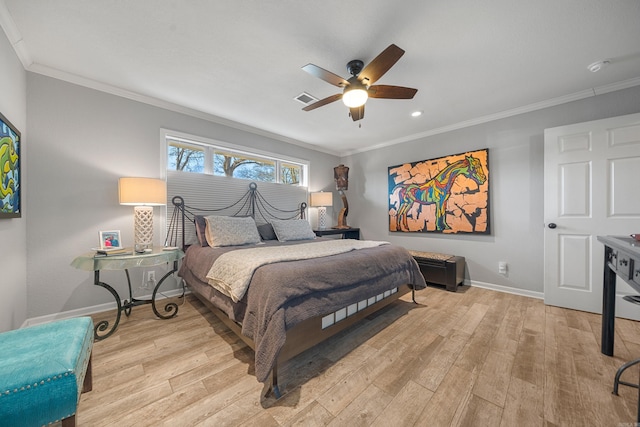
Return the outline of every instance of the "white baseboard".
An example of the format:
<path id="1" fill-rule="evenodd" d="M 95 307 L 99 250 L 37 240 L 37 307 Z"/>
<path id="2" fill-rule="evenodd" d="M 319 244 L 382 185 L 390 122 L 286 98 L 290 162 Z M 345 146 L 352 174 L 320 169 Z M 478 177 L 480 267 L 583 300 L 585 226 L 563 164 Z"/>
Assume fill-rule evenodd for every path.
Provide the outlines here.
<path id="1" fill-rule="evenodd" d="M 113 302 L 87 307 L 67 311 L 26 319 L 23 323 L 21 327 L 22 328 L 39 324 L 47 323 L 58 320 L 87 316 L 98 313 L 118 309 L 115 300 Z M 165 298 L 163 297 L 171 297 L 180 296 L 182 293 L 182 289 L 173 289 L 175 290 L 162 291 L 162 296 L 156 299 L 159 301 Z M 138 299 L 151 299 L 151 295 L 145 295 L 147 296 L 134 297 Z M 185 293 L 190 293 L 189 289 L 185 287 Z"/>
<path id="2" fill-rule="evenodd" d="M 58 320 L 90 315 L 111 310 L 117 309 L 116 301 L 112 302 L 63 312 L 26 319 L 21 327 L 26 327 Z M 483 282 L 465 280 L 464 285 L 471 286 L 517 295 L 539 299 L 544 299 L 544 293 L 509 287 Z M 178 296 L 182 293 L 182 289 L 173 289 L 175 290 L 163 291 L 163 295 L 167 297 L 173 297 Z M 151 299 L 151 294 L 143 297 L 139 297 L 139 299 Z M 190 293 L 189 289 L 185 288 L 185 293 Z"/>
<path id="3" fill-rule="evenodd" d="M 490 283 L 476 281 L 470 280 L 465 280 L 464 284 L 477 287 L 511 294 L 528 297 L 539 299 L 544 299 L 544 293 L 504 286 Z"/>

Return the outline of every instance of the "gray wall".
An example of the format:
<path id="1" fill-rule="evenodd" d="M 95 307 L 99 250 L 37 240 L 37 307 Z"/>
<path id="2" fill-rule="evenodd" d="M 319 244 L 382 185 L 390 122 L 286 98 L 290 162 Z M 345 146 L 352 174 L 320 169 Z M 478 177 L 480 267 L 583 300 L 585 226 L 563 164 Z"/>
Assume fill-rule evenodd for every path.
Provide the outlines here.
<path id="1" fill-rule="evenodd" d="M 161 177 L 161 156 L 160 127 L 303 159 L 310 161 L 310 190 L 330 189 L 333 185 L 332 168 L 338 163 L 338 157 L 243 131 L 33 73 L 27 73 L 27 100 L 30 129 L 28 149 L 30 164 L 28 202 L 30 211 L 27 234 L 27 250 L 28 316 L 32 317 L 79 309 L 113 301 L 106 290 L 93 286 L 93 274 L 75 269 L 69 263 L 78 255 L 98 245 L 98 230 L 121 230 L 124 243 L 133 241 L 133 207 L 118 205 L 117 180 L 123 176 Z M 122 295 L 126 282 L 123 272 L 106 272 L 100 277 L 109 284 L 117 284 Z M 155 244 L 161 244 L 164 238 L 159 232 L 165 208 L 156 208 Z M 137 269 L 132 272 L 132 284 L 136 287 L 142 282 L 142 272 Z"/>
<path id="2" fill-rule="evenodd" d="M 631 113 L 640 111 L 640 88 L 636 87 L 477 126 L 341 158 L 197 118 L 24 71 L 4 37 L 0 37 L 0 71 L 10 79 L 0 81 L 0 110 L 22 130 L 25 143 L 23 154 L 24 216 L 21 220 L 0 220 L 2 258 L 0 262 L 0 328 L 4 330 L 19 326 L 25 318 L 48 315 L 112 302 L 108 292 L 92 285 L 93 275 L 69 266 L 75 256 L 96 245 L 98 230 L 121 229 L 124 239 L 132 240 L 133 215 L 130 207 L 118 205 L 116 180 L 121 176 L 160 176 L 160 127 L 311 160 L 310 191 L 334 190 L 332 168 L 341 162 L 351 167 L 348 196 L 350 205 L 349 224 L 362 227 L 363 238 L 388 240 L 411 249 L 440 251 L 466 256 L 468 263 L 467 275 L 474 283 L 541 294 L 543 275 L 543 129 L 550 127 Z M 387 221 L 387 166 L 481 148 L 490 148 L 492 234 L 488 236 L 453 236 L 389 233 Z M 106 272 L 102 277 L 124 291 L 124 275 L 120 272 Z M 497 274 L 497 261 L 508 261 L 510 268 L 508 278 Z M 341 203 L 336 194 L 331 214 L 334 220 Z M 165 210 L 156 207 L 156 223 L 160 224 Z M 133 271 L 134 288 L 141 280 L 141 272 Z"/>
<path id="3" fill-rule="evenodd" d="M 24 148 L 29 142 L 26 126 L 27 121 L 26 94 L 26 74 L 14 51 L 4 33 L 0 30 L 0 112 L 22 133 L 22 185 L 23 197 L 22 202 L 23 214 L 22 218 L 0 219 L 0 332 L 17 328 L 23 323 L 27 315 L 27 283 L 26 265 L 27 251 L 26 238 L 28 207 L 25 202 L 24 193 L 28 191 L 27 182 L 28 161 Z"/>
<path id="4" fill-rule="evenodd" d="M 627 89 L 442 134 L 410 142 L 344 157 L 341 161 L 350 167 L 348 199 L 350 208 L 349 224 L 360 227 L 364 238 L 386 240 L 410 249 L 448 253 L 465 256 L 467 263 L 467 278 L 474 283 L 498 289 L 504 287 L 520 293 L 533 295 L 543 292 L 544 221 L 543 216 L 543 134 L 545 128 L 640 112 L 640 86 Z M 422 234 L 388 232 L 388 199 L 387 168 L 394 165 L 444 156 L 489 147 L 490 190 L 491 206 L 490 211 L 492 232 L 490 236 Z M 506 277 L 497 273 L 499 260 L 508 262 L 509 271 Z"/>

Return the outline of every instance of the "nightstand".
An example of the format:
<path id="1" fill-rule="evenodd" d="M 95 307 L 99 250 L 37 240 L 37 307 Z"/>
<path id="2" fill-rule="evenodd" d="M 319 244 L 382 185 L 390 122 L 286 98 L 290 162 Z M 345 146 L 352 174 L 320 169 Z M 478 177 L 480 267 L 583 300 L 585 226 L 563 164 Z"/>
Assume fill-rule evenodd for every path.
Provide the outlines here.
<path id="1" fill-rule="evenodd" d="M 161 314 L 156 306 L 156 297 L 161 284 L 178 269 L 178 261 L 184 257 L 184 252 L 178 249 L 172 250 L 165 250 L 161 247 L 154 247 L 152 251 L 140 254 L 133 252 L 133 248 L 129 253 L 114 255 L 100 256 L 93 252 L 86 253 L 75 258 L 70 265 L 76 268 L 94 272 L 94 285 L 107 289 L 113 296 L 117 305 L 116 321 L 108 332 L 99 336 L 97 331 L 104 332 L 109 326 L 109 322 L 105 320 L 99 322 L 95 325 L 94 336 L 96 340 L 104 339 L 113 334 L 117 328 L 120 321 L 122 310 L 126 316 L 130 315 L 132 307 L 145 304 L 151 304 L 154 314 L 161 319 L 168 319 L 177 315 L 178 305 L 172 302 L 165 305 L 164 310 L 168 315 Z M 137 299 L 133 297 L 130 277 L 128 269 L 136 267 L 150 267 L 169 263 L 173 268 L 160 279 L 153 290 L 152 299 Z M 100 280 L 100 270 L 120 270 L 125 272 L 128 285 L 129 299 L 122 301 L 117 291 L 108 284 Z"/>
<path id="2" fill-rule="evenodd" d="M 342 235 L 342 239 L 351 239 L 360 240 L 360 233 L 359 228 L 337 229 L 330 228 L 332 229 L 313 230 L 315 234 L 319 237 L 330 235 Z"/>

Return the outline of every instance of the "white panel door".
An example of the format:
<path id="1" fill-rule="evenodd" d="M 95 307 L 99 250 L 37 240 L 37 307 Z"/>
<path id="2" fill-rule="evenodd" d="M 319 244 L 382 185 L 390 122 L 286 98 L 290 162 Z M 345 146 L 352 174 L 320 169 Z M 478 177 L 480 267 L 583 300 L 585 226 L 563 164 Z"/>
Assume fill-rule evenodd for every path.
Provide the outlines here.
<path id="1" fill-rule="evenodd" d="M 640 232 L 640 114 L 624 116 L 559 127 L 545 130 L 544 205 L 545 227 L 545 254 L 544 295 L 546 304 L 601 314 L 604 258 L 604 246 L 595 239 L 599 235 L 627 235 Z M 623 295 L 636 293 L 623 280 L 618 279 L 616 310 L 618 316 L 640 320 L 640 306 L 620 301 Z"/>

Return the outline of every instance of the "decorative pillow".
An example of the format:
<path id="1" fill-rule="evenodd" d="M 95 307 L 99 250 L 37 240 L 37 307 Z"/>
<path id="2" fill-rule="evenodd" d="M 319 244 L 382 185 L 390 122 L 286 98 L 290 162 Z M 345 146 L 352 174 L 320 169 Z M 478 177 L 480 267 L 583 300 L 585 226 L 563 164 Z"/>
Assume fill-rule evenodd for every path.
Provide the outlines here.
<path id="1" fill-rule="evenodd" d="M 196 230 L 196 234 L 199 244 L 203 247 L 209 246 L 209 245 L 206 239 L 206 217 L 201 215 L 195 215 L 194 219 Z"/>
<path id="2" fill-rule="evenodd" d="M 307 220 L 299 219 L 301 220 L 273 220 L 271 224 L 279 241 L 308 240 L 315 239 L 316 236 Z"/>
<path id="3" fill-rule="evenodd" d="M 274 230 L 272 225 L 268 223 L 257 225 L 258 231 L 262 240 L 277 240 L 277 237 Z"/>
<path id="4" fill-rule="evenodd" d="M 261 241 L 254 218 L 248 217 L 210 216 L 206 216 L 206 239 L 209 245 L 213 247 L 242 245 L 259 243 Z"/>

